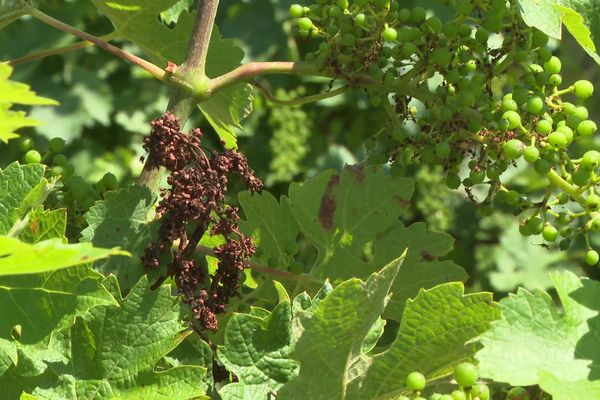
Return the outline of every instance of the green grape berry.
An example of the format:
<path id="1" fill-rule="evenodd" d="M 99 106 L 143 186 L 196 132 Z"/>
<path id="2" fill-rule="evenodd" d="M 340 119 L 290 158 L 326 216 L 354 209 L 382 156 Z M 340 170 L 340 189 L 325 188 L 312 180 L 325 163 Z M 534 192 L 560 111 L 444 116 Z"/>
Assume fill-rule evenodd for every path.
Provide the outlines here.
<path id="1" fill-rule="evenodd" d="M 543 111 L 544 107 L 544 101 L 538 96 L 534 96 L 528 100 L 526 107 L 528 112 L 532 114 L 539 114 Z"/>
<path id="2" fill-rule="evenodd" d="M 521 118 L 519 114 L 515 111 L 507 111 L 502 115 L 502 119 L 508 122 L 507 127 L 509 129 L 514 129 L 520 126 L 521 126 Z"/>
<path id="3" fill-rule="evenodd" d="M 104 186 L 107 190 L 116 190 L 118 187 L 118 181 L 117 177 L 113 174 L 109 172 L 108 171 L 103 177 L 101 181 Z"/>
<path id="4" fill-rule="evenodd" d="M 574 93 L 577 98 L 585 99 L 591 97 L 593 93 L 594 89 L 593 85 L 590 81 L 586 80 L 579 80 L 574 83 L 573 87 Z"/>
<path id="5" fill-rule="evenodd" d="M 64 150 L 65 144 L 65 140 L 59 137 L 53 137 L 49 142 L 48 147 L 49 145 L 49 150 L 53 153 L 58 153 Z"/>
<path id="6" fill-rule="evenodd" d="M 559 58 L 555 56 L 552 56 L 549 60 L 544 63 L 544 70 L 550 74 L 558 74 L 561 70 L 561 62 Z"/>
<path id="7" fill-rule="evenodd" d="M 415 391 L 419 391 L 424 389 L 426 384 L 426 379 L 424 375 L 418 372 L 412 372 L 407 376 L 406 381 L 406 385 L 409 390 Z"/>
<path id="8" fill-rule="evenodd" d="M 467 400 L 467 395 L 464 391 L 460 390 L 456 390 L 451 393 L 452 400 Z"/>
<path id="9" fill-rule="evenodd" d="M 446 177 L 445 182 L 447 187 L 454 190 L 459 188 L 462 182 L 461 183 L 461 178 L 456 174 L 448 174 Z"/>
<path id="10" fill-rule="evenodd" d="M 517 111 L 518 109 L 518 105 L 516 101 L 512 98 L 503 98 L 501 107 L 502 111 Z"/>
<path id="11" fill-rule="evenodd" d="M 600 259 L 600 255 L 599 254 L 596 250 L 590 249 L 586 251 L 585 256 L 585 261 L 587 265 L 593 266 L 597 264 Z"/>
<path id="12" fill-rule="evenodd" d="M 585 153 L 582 158 L 581 162 L 581 166 L 586 169 L 590 171 L 591 171 L 597 168 L 600 164 L 600 152 L 594 150 L 590 150 Z"/>
<path id="13" fill-rule="evenodd" d="M 559 232 L 558 232 L 557 228 L 552 225 L 548 223 L 544 225 L 544 228 L 542 232 L 542 237 L 548 242 L 554 242 L 558 237 Z"/>
<path id="14" fill-rule="evenodd" d="M 35 144 L 34 143 L 33 139 L 32 139 L 28 137 L 22 137 L 19 142 L 19 149 L 20 147 L 21 151 L 26 152 L 29 150 L 33 149 Z"/>
<path id="15" fill-rule="evenodd" d="M 562 76 L 559 74 L 552 74 L 548 79 L 548 84 L 552 86 L 557 87 L 561 85 L 562 83 Z"/>
<path id="16" fill-rule="evenodd" d="M 382 39 L 383 37 L 384 41 L 391 42 L 395 41 L 398 35 L 397 30 L 391 27 L 388 27 L 383 30 L 382 35 Z"/>
<path id="17" fill-rule="evenodd" d="M 589 137 L 593 135 L 597 130 L 597 126 L 595 122 L 590 120 L 585 120 L 580 122 L 577 126 L 577 132 L 580 136 L 585 137 Z"/>
<path id="18" fill-rule="evenodd" d="M 62 166 L 64 167 L 65 166 L 69 163 L 67 157 L 62 154 L 56 154 L 52 159 L 52 164 Z"/>
<path id="19" fill-rule="evenodd" d="M 595 194 L 589 194 L 585 199 L 585 206 L 587 210 L 593 211 L 597 211 L 600 207 L 600 196 Z"/>
<path id="20" fill-rule="evenodd" d="M 479 400 L 489 400 L 491 395 L 490 390 L 488 386 L 484 384 L 477 384 L 472 387 L 471 394 L 473 398 L 479 398 Z"/>
<path id="21" fill-rule="evenodd" d="M 299 19 L 297 23 L 300 30 L 301 31 L 308 31 L 313 27 L 313 23 L 311 19 L 307 17 L 303 17 Z"/>
<path id="22" fill-rule="evenodd" d="M 478 378 L 478 370 L 476 366 L 470 363 L 464 362 L 457 365 L 454 370 L 454 375 L 455 379 L 460 386 L 465 387 L 470 387 L 474 385 Z"/>
<path id="23" fill-rule="evenodd" d="M 526 389 L 522 387 L 512 387 L 508 392 L 506 398 L 506 400 L 524 400 L 528 399 L 528 393 Z"/>
<path id="24" fill-rule="evenodd" d="M 504 154 L 508 159 L 513 160 L 520 158 L 523 154 L 525 146 L 519 139 L 512 139 L 505 143 L 504 142 L 503 148 Z"/>
<path id="25" fill-rule="evenodd" d="M 304 10 L 302 6 L 298 4 L 292 4 L 290 7 L 289 12 L 292 18 L 299 18 L 303 16 L 304 14 Z"/>
<path id="26" fill-rule="evenodd" d="M 548 135 L 552 130 L 552 124 L 549 120 L 542 119 L 538 121 L 536 128 L 538 132 L 544 135 Z"/>
<path id="27" fill-rule="evenodd" d="M 27 164 L 40 163 L 42 159 L 41 155 L 38 151 L 34 150 L 30 150 L 25 153 L 24 158 L 24 162 Z"/>
<path id="28" fill-rule="evenodd" d="M 533 163 L 539 159 L 540 153 L 537 147 L 533 146 L 529 146 L 524 149 L 523 154 L 523 158 L 529 163 Z"/>
<path id="29" fill-rule="evenodd" d="M 561 149 L 565 148 L 568 144 L 568 139 L 564 132 L 558 131 L 554 131 L 548 135 L 548 143 L 553 147 L 557 149 Z"/>
<path id="30" fill-rule="evenodd" d="M 361 27 L 363 27 L 367 25 L 367 19 L 364 13 L 360 13 L 355 15 L 354 20 L 357 25 Z"/>

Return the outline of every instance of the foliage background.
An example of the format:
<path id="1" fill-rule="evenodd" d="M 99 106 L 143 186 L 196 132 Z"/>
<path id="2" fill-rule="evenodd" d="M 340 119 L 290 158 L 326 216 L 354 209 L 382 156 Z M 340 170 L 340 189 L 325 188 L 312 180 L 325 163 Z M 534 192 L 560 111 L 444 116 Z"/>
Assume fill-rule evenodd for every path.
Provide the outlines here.
<path id="1" fill-rule="evenodd" d="M 168 94 L 165 87 L 141 71 L 94 47 L 17 66 L 12 79 L 28 83 L 40 94 L 60 101 L 61 106 L 32 108 L 31 116 L 45 122 L 44 126 L 20 132 L 32 136 L 42 149 L 48 139 L 57 136 L 67 139 L 66 153 L 79 173 L 93 183 L 109 171 L 126 181 L 134 179 L 141 170 L 142 139 L 148 132 L 148 123 L 165 109 Z M 600 278 L 597 268 L 585 267 L 582 259 L 584 247 L 579 241 L 566 252 L 544 249 L 541 238 L 520 236 L 517 231 L 518 220 L 513 215 L 497 213 L 484 218 L 462 192 L 449 191 L 443 183 L 443 175 L 433 167 L 421 166 L 402 172 L 416 177 L 416 190 L 411 207 L 404 217 L 406 223 L 426 221 L 432 229 L 450 233 L 456 240 L 454 252 L 446 256 L 467 269 L 470 289 L 495 290 L 498 299 L 517 287 L 550 289 L 552 285 L 547 272 L 559 266 L 580 274 Z M 352 92 L 326 101 L 292 108 L 271 106 L 260 94 L 256 94 L 253 114 L 245 121 L 239 135 L 239 143 L 258 175 L 265 179 L 269 191 L 276 195 L 287 193 L 289 181 L 304 179 L 328 168 L 342 169 L 343 165 L 363 160 L 373 151 L 368 141 L 385 119 L 383 110 L 371 108 L 364 93 Z M 224 37 L 237 39 L 250 60 L 298 60 L 302 54 L 312 48 L 312 42 L 293 40 L 287 12 L 292 0 L 222 0 L 217 22 Z M 9 60 L 34 52 L 73 43 L 74 38 L 33 20 L 21 20 L 4 29 L 0 35 L 0 59 Z M 46 1 L 41 9 L 83 30 L 99 36 L 111 32 L 110 22 L 99 15 L 90 2 L 70 1 Z M 600 85 L 597 64 L 567 35 L 556 54 L 564 60 L 562 73 L 564 80 L 587 79 Z M 323 91 L 330 84 L 327 80 L 271 77 L 263 82 L 279 97 L 291 97 Z M 0 152 L 0 168 L 22 156 L 15 140 Z M 511 182 L 524 187 L 536 187 L 534 174 L 516 171 Z M 591 117 L 600 123 L 600 96 L 588 103 Z M 206 133 L 212 130 L 197 112 L 188 124 L 201 126 Z M 130 44 L 116 43 L 135 53 Z M 590 147 L 600 150 L 597 137 Z M 167 22 L 177 15 L 162 15 Z M 426 1 L 424 7 L 434 4 Z"/>

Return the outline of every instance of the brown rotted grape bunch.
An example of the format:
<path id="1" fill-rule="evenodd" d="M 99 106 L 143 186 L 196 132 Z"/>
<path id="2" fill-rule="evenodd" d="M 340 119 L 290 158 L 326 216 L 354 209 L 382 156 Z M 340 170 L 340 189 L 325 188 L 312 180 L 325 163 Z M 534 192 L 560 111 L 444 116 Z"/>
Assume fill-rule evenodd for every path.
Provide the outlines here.
<path id="1" fill-rule="evenodd" d="M 247 266 L 246 262 L 255 252 L 253 241 L 238 230 L 238 208 L 226 204 L 229 174 L 237 173 L 251 192 L 260 191 L 263 185 L 250 168 L 244 155 L 234 150 L 212 152 L 209 158 L 201 146 L 202 132 L 194 128 L 188 135 L 182 132 L 180 123 L 173 114 L 167 113 L 152 123 L 152 134 L 144 139 L 144 149 L 148 152 L 146 168 L 164 167 L 170 171 L 168 181 L 170 188 L 164 191 L 162 199 L 157 208 L 160 224 L 157 240 L 149 245 L 142 259 L 146 268 L 159 268 L 161 256 L 172 252 L 172 260 L 167 267 L 167 275 L 173 277 L 184 300 L 190 307 L 196 319 L 203 328 L 214 331 L 218 328 L 216 315 L 225 311 L 228 300 L 239 292 L 241 272 Z M 207 231 L 210 235 L 221 235 L 225 241 L 215 249 L 215 256 L 218 260 L 217 270 L 212 277 L 197 263 L 195 250 Z"/>

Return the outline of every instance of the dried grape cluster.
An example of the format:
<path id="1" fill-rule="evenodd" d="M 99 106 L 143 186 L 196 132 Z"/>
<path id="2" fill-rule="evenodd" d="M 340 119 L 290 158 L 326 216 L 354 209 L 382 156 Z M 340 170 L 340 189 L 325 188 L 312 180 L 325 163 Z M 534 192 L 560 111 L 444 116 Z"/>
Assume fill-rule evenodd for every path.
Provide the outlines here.
<path id="1" fill-rule="evenodd" d="M 255 248 L 251 239 L 238 230 L 238 208 L 225 203 L 228 189 L 229 175 L 235 173 L 239 175 L 248 189 L 253 192 L 261 190 L 262 183 L 250 168 L 244 155 L 234 150 L 225 150 L 219 153 L 213 152 L 209 158 L 201 146 L 202 132 L 195 128 L 187 135 L 181 131 L 181 125 L 173 114 L 167 113 L 152 123 L 152 134 L 144 139 L 144 149 L 148 152 L 147 167 L 152 168 L 165 167 L 171 173 L 168 179 L 170 188 L 163 193 L 163 197 L 157 208 L 160 225 L 156 242 L 150 244 L 142 258 L 144 265 L 149 268 L 159 268 L 161 256 L 173 251 L 173 257 L 167 268 L 167 275 L 172 276 L 178 287 L 180 293 L 203 328 L 214 331 L 218 328 L 216 314 L 224 312 L 229 299 L 238 293 L 240 273 L 246 266 L 246 260 L 254 254 Z M 196 248 L 205 233 L 223 236 L 224 242 L 215 249 L 215 256 L 218 260 L 217 271 L 210 277 L 194 258 Z M 176 249 L 171 250 L 176 243 Z"/>

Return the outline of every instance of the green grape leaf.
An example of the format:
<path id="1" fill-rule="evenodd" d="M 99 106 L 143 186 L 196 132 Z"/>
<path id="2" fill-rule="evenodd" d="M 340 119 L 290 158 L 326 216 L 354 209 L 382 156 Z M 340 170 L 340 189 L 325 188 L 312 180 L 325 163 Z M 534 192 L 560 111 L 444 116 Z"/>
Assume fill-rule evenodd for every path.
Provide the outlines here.
<path id="1" fill-rule="evenodd" d="M 518 3 L 520 8 L 521 16 L 527 25 L 538 29 L 547 35 L 554 38 L 559 39 L 561 38 L 561 19 L 559 11 L 553 6 L 557 3 L 553 0 L 519 0 Z"/>
<path id="2" fill-rule="evenodd" d="M 130 254 L 117 248 L 109 249 L 95 248 L 89 243 L 66 244 L 60 239 L 49 239 L 32 244 L 24 242 L 18 239 L 0 235 L 0 276 L 7 275 L 34 274 L 85 264 L 113 256 L 130 256 Z"/>
<path id="3" fill-rule="evenodd" d="M 260 316 L 249 314 L 235 314 L 229 321 L 225 330 L 224 345 L 218 348 L 218 357 L 222 364 L 235 374 L 240 382 L 230 384 L 223 387 L 220 392 L 223 400 L 240 398 L 240 392 L 244 395 L 246 399 L 261 399 L 271 390 L 276 390 L 295 375 L 297 368 L 296 363 L 289 359 L 292 345 L 291 331 L 292 309 L 290 300 L 286 293 L 280 298 L 280 302 L 273 311 Z M 285 292 L 285 288 L 278 289 Z M 249 392 L 261 394 L 250 394 Z"/>
<path id="4" fill-rule="evenodd" d="M 0 141 L 7 143 L 11 140 L 20 136 L 15 132 L 18 128 L 40 125 L 39 121 L 26 117 L 26 113 L 22 111 L 14 111 L 10 109 L 13 104 L 32 105 L 56 105 L 59 103 L 54 100 L 39 96 L 25 84 L 9 80 L 9 78 L 12 74 L 13 68 L 7 63 L 0 63 Z M 0 29 L 2 28 L 5 18 L 3 11 L 5 1 L 0 0 Z M 17 10 L 15 15 L 21 16 Z M 11 15 L 10 13 L 5 15 Z"/>
<path id="5" fill-rule="evenodd" d="M 492 324 L 492 328 L 479 338 L 483 348 L 475 355 L 480 364 L 480 372 L 483 377 L 520 386 L 540 384 L 544 383 L 552 396 L 557 389 L 557 395 L 571 399 L 595 397 L 565 397 L 565 391 L 559 387 L 563 384 L 570 385 L 583 380 L 600 381 L 600 356 L 597 350 L 600 346 L 600 283 L 584 278 L 579 278 L 571 272 L 552 273 L 552 279 L 562 305 L 563 313 L 557 309 L 551 296 L 540 290 L 530 292 L 524 289 L 500 301 L 502 319 Z"/>
<path id="6" fill-rule="evenodd" d="M 44 178 L 45 166 L 40 164 L 19 165 L 18 161 L 7 166 L 4 170 L 0 169 L 0 234 L 9 234 L 13 228 L 23 229 L 26 225 L 24 219 L 30 210 L 37 207 L 42 204 L 53 187 L 55 182 L 50 182 Z"/>
<path id="7" fill-rule="evenodd" d="M 3 316 L 0 320 L 0 338 L 9 339 L 14 326 L 20 325 L 20 343 L 25 344 L 35 344 L 53 332 L 69 326 L 74 322 L 75 316 L 82 315 L 91 308 L 100 305 L 107 306 L 116 305 L 115 300 L 102 284 L 102 275 L 85 266 L 80 266 L 72 268 L 37 274 L 0 277 L 0 305 L 3 311 Z"/>
<path id="8" fill-rule="evenodd" d="M 22 240 L 28 243 L 36 243 L 44 240 L 58 238 L 66 242 L 65 231 L 66 233 L 67 213 L 67 209 L 48 210 L 44 210 L 43 207 L 38 207 L 30 213 L 27 226 L 20 232 L 19 237 Z"/>
<path id="9" fill-rule="evenodd" d="M 277 395 L 277 399 L 298 399 L 302 398 L 321 399 L 343 399 L 347 384 L 358 371 L 353 368 L 353 364 L 364 357 L 362 351 L 362 344 L 383 311 L 392 284 L 402 263 L 401 259 L 389 264 L 379 272 L 374 274 L 365 282 L 355 278 L 343 282 L 332 291 L 311 311 L 299 312 L 299 340 L 295 343 L 291 358 L 301 363 L 298 376 L 283 386 Z"/>
<path id="10" fill-rule="evenodd" d="M 574 10 L 559 4 L 554 4 L 555 8 L 560 12 L 562 21 L 567 29 L 585 51 L 600 65 L 600 57 L 597 52 L 595 44 L 591 37 L 591 31 L 586 25 L 583 17 Z M 596 5 L 600 6 L 600 3 Z"/>
<path id="11" fill-rule="evenodd" d="M 258 196 L 240 195 L 240 202 L 247 219 L 240 223 L 240 228 L 257 240 L 258 254 L 256 259 L 262 263 L 273 264 L 289 268 L 294 264 L 294 254 L 289 249 L 300 233 L 318 250 L 318 257 L 314 265 L 308 268 L 310 277 L 323 281 L 329 278 L 334 284 L 353 277 L 364 279 L 384 265 L 401 256 L 403 251 L 408 248 L 408 254 L 392 290 L 393 294 L 385 313 L 386 318 L 400 319 L 406 299 L 417 294 L 419 289 L 432 287 L 442 282 L 463 280 L 467 277 L 463 269 L 449 261 L 437 262 L 437 258 L 452 249 L 453 239 L 447 235 L 427 231 L 425 224 L 419 223 L 406 227 L 398 220 L 406 208 L 413 191 L 413 184 L 411 180 L 394 178 L 384 173 L 382 169 L 360 166 L 348 166 L 339 174 L 333 171 L 327 171 L 301 184 L 294 183 L 290 187 L 289 198 L 283 197 L 278 204 L 273 196 L 265 192 Z"/>
<path id="12" fill-rule="evenodd" d="M 402 319 L 398 335 L 389 349 L 356 366 L 357 370 L 368 368 L 363 376 L 350 383 L 346 399 L 377 398 L 387 399 L 392 398 L 404 389 L 405 377 L 412 371 L 420 371 L 429 379 L 434 379 L 449 375 L 458 363 L 474 355 L 478 346 L 469 342 L 486 331 L 492 322 L 500 317 L 499 309 L 493 301 L 491 293 L 482 293 L 464 294 L 464 286 L 460 283 L 446 283 L 427 290 L 421 290 L 415 298 L 408 301 Z"/>
<path id="13" fill-rule="evenodd" d="M 69 398 L 102 399 L 124 398 L 131 399 L 191 399 L 205 394 L 199 384 L 206 372 L 206 368 L 199 366 L 180 366 L 157 370 L 155 366 L 189 334 L 184 332 L 186 325 L 180 321 L 180 305 L 177 297 L 171 296 L 171 287 L 165 284 L 156 290 L 150 290 L 147 278 L 143 277 L 125 298 L 119 300 L 120 307 L 97 308 L 90 311 L 90 315 L 84 318 L 79 318 L 71 330 L 71 360 L 68 366 L 69 373 L 57 381 L 54 387 L 34 391 L 33 394 L 41 398 L 51 398 L 69 393 Z"/>
<path id="14" fill-rule="evenodd" d="M 600 0 L 561 0 L 559 3 L 575 11 L 579 15 L 574 17 L 576 21 L 574 31 L 580 31 L 584 36 L 580 42 L 575 33 L 573 33 L 569 27 L 570 22 L 566 20 L 568 17 L 563 16 L 563 21 L 573 36 L 577 39 L 580 44 L 586 43 L 587 39 L 585 37 L 590 36 L 585 34 L 585 29 L 579 27 L 579 16 L 584 19 L 583 23 L 587 29 L 591 30 L 591 37 L 594 41 L 596 49 L 600 47 L 600 14 L 598 11 L 600 4 Z M 562 6 L 557 8 L 562 11 Z M 583 46 L 585 50 L 587 46 Z"/>
<path id="15" fill-rule="evenodd" d="M 93 0 L 96 7 L 111 20 L 117 35 L 135 43 L 159 65 L 166 66 L 168 61 L 181 64 L 184 60 L 196 13 L 181 13 L 175 26 L 170 28 L 160 22 L 156 16 L 178 4 L 178 0 L 161 0 L 141 5 L 130 0 L 111 1 L 101 0 Z M 200 108 L 207 119 L 228 147 L 236 147 L 235 129 L 240 127 L 240 121 L 250 112 L 252 101 L 251 90 L 247 84 L 242 83 L 223 89 L 200 104 Z M 244 56 L 243 51 L 231 40 L 223 40 L 216 25 L 211 36 L 206 65 L 206 73 L 209 77 L 214 78 L 239 66 Z"/>
<path id="16" fill-rule="evenodd" d="M 134 285 L 145 272 L 140 260 L 147 245 L 156 231 L 156 223 L 150 223 L 149 216 L 157 199 L 146 186 L 132 186 L 120 190 L 107 192 L 103 201 L 97 202 L 84 216 L 89 226 L 82 231 L 81 242 L 89 242 L 98 247 L 109 247 L 120 246 L 125 250 L 131 253 L 133 257 L 113 257 L 96 263 L 95 267 L 105 274 L 114 273 L 117 277 L 122 288 L 127 291 Z"/>
<path id="17" fill-rule="evenodd" d="M 27 10 L 23 2 L 19 0 L 0 0 L 0 30 L 27 13 Z"/>
<path id="18" fill-rule="evenodd" d="M 552 394 L 552 400 L 570 400 L 593 399 L 600 399 L 600 380 L 591 381 L 586 379 L 577 381 L 567 382 L 557 378 L 552 374 L 543 370 L 539 374 L 539 386 L 546 392 Z"/>
<path id="19" fill-rule="evenodd" d="M 540 246 L 532 246 L 532 240 L 521 235 L 516 224 L 512 224 L 510 228 L 504 231 L 500 237 L 500 243 L 489 247 L 483 254 L 479 265 L 496 268 L 489 275 L 490 283 L 496 290 L 508 292 L 520 286 L 530 290 L 537 289 L 546 289 L 552 287 L 552 282 L 549 273 L 554 270 L 575 269 L 576 265 L 571 261 L 566 253 L 552 249 L 548 250 Z"/>

